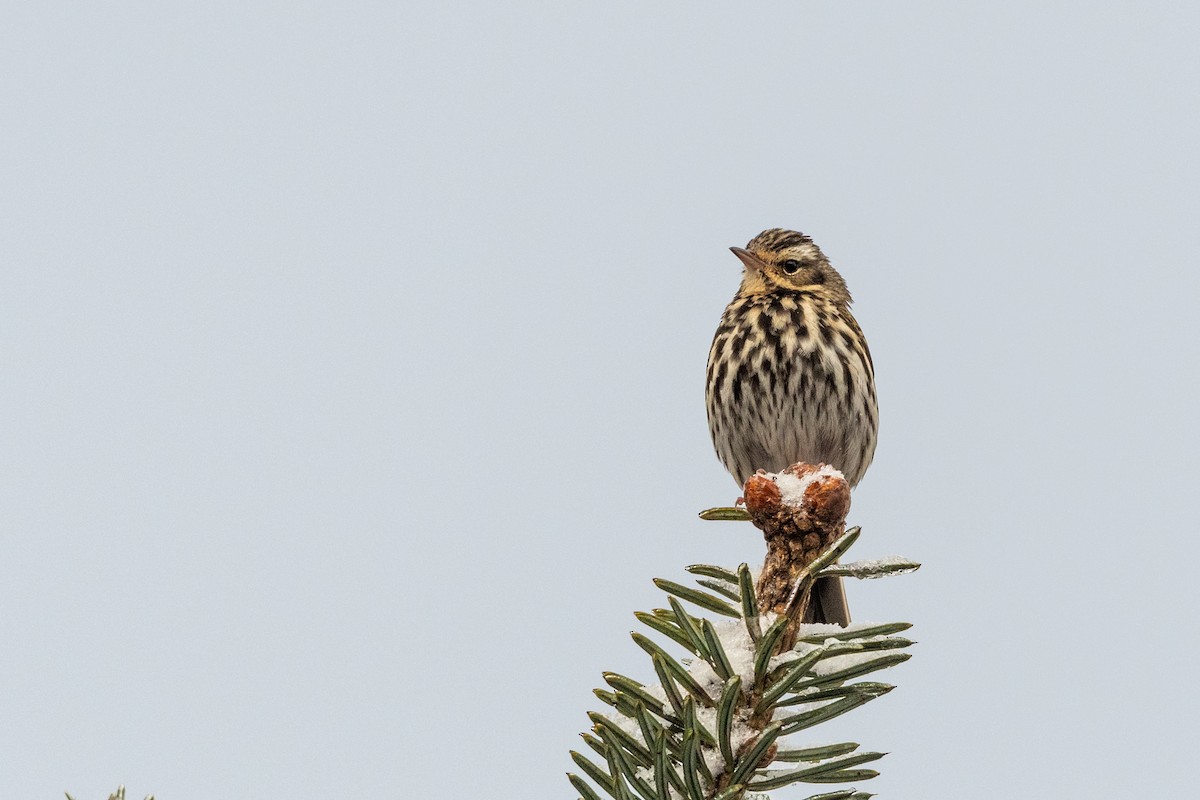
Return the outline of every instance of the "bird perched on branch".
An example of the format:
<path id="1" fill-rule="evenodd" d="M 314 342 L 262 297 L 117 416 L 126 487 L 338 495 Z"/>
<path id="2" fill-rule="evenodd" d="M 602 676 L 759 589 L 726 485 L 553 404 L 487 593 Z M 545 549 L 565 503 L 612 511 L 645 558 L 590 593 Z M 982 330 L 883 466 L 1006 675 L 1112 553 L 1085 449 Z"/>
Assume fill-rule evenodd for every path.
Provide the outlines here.
<path id="1" fill-rule="evenodd" d="M 860 481 L 874 456 L 878 419 L 872 362 L 864 335 L 850 311 L 851 297 L 844 280 L 809 236 L 785 229 L 768 229 L 750 240 L 745 248 L 730 248 L 745 266 L 740 288 L 724 312 L 708 358 L 706 399 L 709 427 L 718 457 L 741 487 L 758 468 L 777 473 L 795 462 L 830 464 L 840 470 L 852 487 Z M 839 578 L 826 578 L 817 584 L 810 621 L 849 624 L 849 612 Z"/>

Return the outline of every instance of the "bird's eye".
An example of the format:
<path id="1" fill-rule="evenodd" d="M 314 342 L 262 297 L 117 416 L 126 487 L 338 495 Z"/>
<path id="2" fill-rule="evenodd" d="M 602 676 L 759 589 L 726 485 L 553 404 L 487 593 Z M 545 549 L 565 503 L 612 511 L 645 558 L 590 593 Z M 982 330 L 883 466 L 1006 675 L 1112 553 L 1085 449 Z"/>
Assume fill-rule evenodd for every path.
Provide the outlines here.
<path id="1" fill-rule="evenodd" d="M 794 259 L 790 259 L 782 262 L 781 266 L 784 272 L 790 275 L 795 273 L 801 268 L 801 262 Z"/>

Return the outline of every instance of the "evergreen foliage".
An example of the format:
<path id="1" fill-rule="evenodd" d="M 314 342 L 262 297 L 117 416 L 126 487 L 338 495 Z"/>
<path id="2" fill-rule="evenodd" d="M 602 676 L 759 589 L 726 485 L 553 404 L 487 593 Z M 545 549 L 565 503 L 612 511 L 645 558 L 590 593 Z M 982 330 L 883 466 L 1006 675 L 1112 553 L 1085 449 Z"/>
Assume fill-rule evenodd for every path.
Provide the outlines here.
<path id="1" fill-rule="evenodd" d="M 126 800 L 126 791 L 124 785 L 120 785 L 115 792 L 109 795 L 108 800 Z M 75 798 L 69 793 L 63 792 L 68 800 L 75 800 Z M 148 795 L 144 800 L 154 800 L 154 795 Z"/>
<path id="2" fill-rule="evenodd" d="M 854 741 L 798 749 L 785 738 L 853 710 L 891 691 L 892 684 L 859 679 L 908 660 L 909 639 L 899 636 L 910 624 L 798 625 L 784 615 L 759 611 L 753 574 L 744 563 L 734 570 L 706 564 L 687 567 L 696 578 L 695 587 L 657 578 L 654 583 L 667 594 L 666 607 L 634 615 L 654 634 L 685 650 L 688 656 L 677 658 L 653 637 L 636 632 L 631 637 L 648 654 L 657 682 L 644 683 L 612 672 L 602 674 L 608 687 L 594 690 L 606 712 L 590 712 L 591 731 L 581 735 L 590 753 L 570 752 L 579 772 L 567 776 L 582 800 L 766 800 L 764 792 L 795 784 L 848 784 L 867 780 L 879 774 L 867 766 L 885 754 L 861 750 Z M 920 565 L 901 559 L 841 564 L 832 563 L 858 538 L 858 528 L 849 530 L 798 579 L 794 592 L 804 595 L 816 579 L 830 575 L 868 579 L 911 571 Z M 810 795 L 806 800 L 863 800 L 873 795 L 852 788 Z M 782 648 L 789 626 L 796 644 Z M 700 609 L 699 616 L 685 608 L 685 603 Z M 716 623 L 703 614 L 720 615 Z"/>

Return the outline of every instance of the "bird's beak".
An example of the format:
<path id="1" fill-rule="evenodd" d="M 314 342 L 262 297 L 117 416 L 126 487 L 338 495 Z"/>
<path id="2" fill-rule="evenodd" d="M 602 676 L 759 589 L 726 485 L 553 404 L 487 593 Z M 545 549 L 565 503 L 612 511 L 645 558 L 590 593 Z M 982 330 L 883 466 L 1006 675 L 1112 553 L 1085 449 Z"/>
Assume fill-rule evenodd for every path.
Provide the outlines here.
<path id="1" fill-rule="evenodd" d="M 744 248 L 738 247 L 731 247 L 730 250 L 740 259 L 747 269 L 762 272 L 766 265 L 762 260 Z"/>

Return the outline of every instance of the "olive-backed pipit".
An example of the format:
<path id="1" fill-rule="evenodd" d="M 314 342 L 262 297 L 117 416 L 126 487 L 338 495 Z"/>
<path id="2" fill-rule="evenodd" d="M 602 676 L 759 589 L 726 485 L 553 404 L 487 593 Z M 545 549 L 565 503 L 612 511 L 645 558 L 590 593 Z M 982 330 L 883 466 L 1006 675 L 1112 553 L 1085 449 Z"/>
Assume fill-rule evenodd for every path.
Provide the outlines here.
<path id="1" fill-rule="evenodd" d="M 743 248 L 730 248 L 745 266 L 740 288 L 722 316 L 708 358 L 706 399 L 710 431 L 720 460 L 741 486 L 759 468 L 777 473 L 794 462 L 825 463 L 840 469 L 852 487 L 859 482 L 871 462 L 876 444 L 878 419 L 872 362 L 864 335 L 850 311 L 851 297 L 844 280 L 810 237 L 794 231 L 772 228 L 757 235 Z M 818 584 L 809 621 L 849 624 L 849 614 L 839 579 L 824 579 Z"/>

